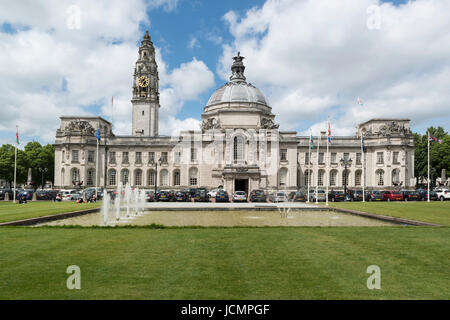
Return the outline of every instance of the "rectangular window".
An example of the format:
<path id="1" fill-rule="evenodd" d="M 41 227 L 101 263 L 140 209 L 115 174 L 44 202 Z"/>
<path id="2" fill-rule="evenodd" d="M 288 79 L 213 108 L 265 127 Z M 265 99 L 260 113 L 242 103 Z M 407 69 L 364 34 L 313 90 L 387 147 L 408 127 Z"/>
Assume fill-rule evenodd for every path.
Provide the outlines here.
<path id="1" fill-rule="evenodd" d="M 280 149 L 280 160 L 283 161 L 287 161 L 287 149 Z"/>
<path id="2" fill-rule="evenodd" d="M 122 163 L 123 164 L 128 164 L 129 162 L 129 154 L 128 152 L 123 152 Z"/>
<path id="3" fill-rule="evenodd" d="M 72 162 L 79 162 L 79 150 L 72 150 Z"/>
<path id="4" fill-rule="evenodd" d="M 309 152 L 307 153 L 305 153 L 305 164 L 308 165 L 310 164 L 310 157 Z"/>
<path id="5" fill-rule="evenodd" d="M 397 164 L 401 163 L 399 161 L 399 152 L 393 152 L 393 164 Z"/>
<path id="6" fill-rule="evenodd" d="M 377 152 L 377 164 L 383 164 L 384 162 L 384 153 L 382 152 Z"/>
<path id="7" fill-rule="evenodd" d="M 115 164 L 116 162 L 116 153 L 114 152 L 109 152 L 109 163 L 111 164 Z"/>
<path id="8" fill-rule="evenodd" d="M 65 162 L 65 150 L 63 150 L 62 153 L 62 162 Z"/>
<path id="9" fill-rule="evenodd" d="M 362 160 L 361 156 L 361 153 L 356 153 L 356 164 L 359 165 L 361 164 L 361 158 Z"/>
<path id="10" fill-rule="evenodd" d="M 197 161 L 197 149 L 193 148 L 191 148 L 191 162 L 193 162 Z"/>
<path id="11" fill-rule="evenodd" d="M 177 165 L 178 164 L 181 162 L 181 155 L 182 155 L 181 151 L 176 151 L 174 155 L 174 161 Z"/>
<path id="12" fill-rule="evenodd" d="M 88 151 L 88 162 L 94 162 L 95 152 L 93 151 Z"/>
<path id="13" fill-rule="evenodd" d="M 362 172 L 358 170 L 355 174 L 355 186 L 361 186 L 361 180 Z"/>
<path id="14" fill-rule="evenodd" d="M 161 155 L 161 162 L 164 163 L 168 163 L 168 152 L 162 152 Z"/>
<path id="15" fill-rule="evenodd" d="M 141 164 L 142 162 L 142 153 L 140 152 L 136 152 L 136 156 L 135 163 L 137 164 Z"/>
<path id="16" fill-rule="evenodd" d="M 149 163 L 155 162 L 155 152 L 149 152 Z"/>
<path id="17" fill-rule="evenodd" d="M 337 163 L 337 154 L 336 152 L 332 152 L 331 155 L 331 157 L 330 162 L 334 164 Z"/>
<path id="18" fill-rule="evenodd" d="M 344 153 L 343 156 L 343 158 L 346 162 L 349 158 L 349 153 Z"/>
<path id="19" fill-rule="evenodd" d="M 319 162 L 320 164 L 324 164 L 324 153 L 319 153 Z"/>

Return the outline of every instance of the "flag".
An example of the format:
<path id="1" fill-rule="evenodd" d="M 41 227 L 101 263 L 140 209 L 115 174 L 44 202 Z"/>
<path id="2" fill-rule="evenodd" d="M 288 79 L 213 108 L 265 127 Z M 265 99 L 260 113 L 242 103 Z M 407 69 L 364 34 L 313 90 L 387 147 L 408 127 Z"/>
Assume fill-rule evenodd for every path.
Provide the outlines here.
<path id="1" fill-rule="evenodd" d="M 314 149 L 313 140 L 312 131 L 310 134 L 310 138 L 309 142 L 311 149 Z"/>
<path id="2" fill-rule="evenodd" d="M 362 148 L 363 152 L 366 152 L 366 148 L 364 142 L 364 138 L 363 135 L 361 140 L 362 146 Z"/>
<path id="3" fill-rule="evenodd" d="M 329 121 L 328 124 L 328 143 L 331 143 L 331 125 Z"/>
<path id="4" fill-rule="evenodd" d="M 100 131 L 98 128 L 95 133 L 95 136 L 98 141 L 102 140 L 101 139 L 100 135 Z"/>
<path id="5" fill-rule="evenodd" d="M 20 143 L 18 131 L 18 128 L 16 128 L 16 142 L 18 146 Z"/>
<path id="6" fill-rule="evenodd" d="M 429 141 L 434 142 L 439 142 L 437 143 L 442 144 L 442 140 L 437 138 L 433 136 L 429 133 Z"/>

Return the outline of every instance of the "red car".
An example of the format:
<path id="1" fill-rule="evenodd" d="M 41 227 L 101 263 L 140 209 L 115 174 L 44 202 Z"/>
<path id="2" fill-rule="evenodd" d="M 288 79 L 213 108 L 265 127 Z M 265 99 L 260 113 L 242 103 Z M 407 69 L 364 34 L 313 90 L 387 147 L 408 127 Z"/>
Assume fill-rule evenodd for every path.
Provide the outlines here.
<path id="1" fill-rule="evenodd" d="M 403 195 L 401 192 L 393 191 L 386 191 L 384 192 L 383 193 L 383 199 L 386 201 L 403 201 L 404 199 Z"/>

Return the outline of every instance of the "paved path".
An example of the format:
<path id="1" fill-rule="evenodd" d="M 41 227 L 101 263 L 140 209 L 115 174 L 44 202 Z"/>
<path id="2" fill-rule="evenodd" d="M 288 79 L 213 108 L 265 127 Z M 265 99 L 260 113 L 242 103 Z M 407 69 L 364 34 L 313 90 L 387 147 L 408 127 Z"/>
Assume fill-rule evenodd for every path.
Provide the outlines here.
<path id="1" fill-rule="evenodd" d="M 323 209 L 315 205 L 301 202 L 292 202 L 270 203 L 253 203 L 249 202 L 235 203 L 227 202 L 229 203 L 195 202 L 151 202 L 146 204 L 145 208 L 148 210 L 155 209 L 159 210 L 164 209 L 182 209 L 186 210 L 205 209 L 217 210 L 230 209 L 267 209 L 286 208 L 305 209 L 318 208 Z"/>

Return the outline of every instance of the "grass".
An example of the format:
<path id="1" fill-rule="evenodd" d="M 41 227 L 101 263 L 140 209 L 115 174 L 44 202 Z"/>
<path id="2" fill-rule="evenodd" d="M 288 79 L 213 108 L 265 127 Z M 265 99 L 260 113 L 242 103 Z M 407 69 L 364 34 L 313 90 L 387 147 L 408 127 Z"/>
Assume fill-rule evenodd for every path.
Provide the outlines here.
<path id="1" fill-rule="evenodd" d="M 101 203 L 88 203 L 78 204 L 74 202 L 65 202 L 39 201 L 29 202 L 25 204 L 14 203 L 12 202 L 0 201 L 0 222 L 5 222 L 26 219 L 68 212 L 78 211 L 100 207 Z"/>
<path id="2" fill-rule="evenodd" d="M 335 207 L 372 213 L 421 221 L 438 224 L 445 226 L 450 226 L 450 202 L 442 202 L 438 201 L 436 202 L 378 202 L 346 202 L 330 203 L 330 206 Z"/>
<path id="3" fill-rule="evenodd" d="M 450 299 L 450 228 L 399 227 L 279 228 L 109 228 L 52 228 L 2 227 L 0 234 L 0 299 Z M 68 265 L 78 265 L 81 269 L 81 290 L 67 290 L 66 285 Z M 369 276 L 366 272 L 368 265 L 378 265 L 381 269 L 381 290 L 368 290 L 365 284 Z"/>

